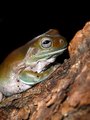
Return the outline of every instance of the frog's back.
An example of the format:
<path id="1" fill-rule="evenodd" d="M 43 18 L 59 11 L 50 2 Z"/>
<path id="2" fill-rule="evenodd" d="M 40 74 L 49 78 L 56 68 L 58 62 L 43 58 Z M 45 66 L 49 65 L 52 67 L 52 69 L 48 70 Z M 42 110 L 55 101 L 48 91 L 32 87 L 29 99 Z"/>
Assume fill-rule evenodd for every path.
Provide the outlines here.
<path id="1" fill-rule="evenodd" d="M 9 75 L 12 70 L 13 65 L 15 64 L 15 65 L 19 62 L 23 60 L 25 56 L 29 46 L 24 45 L 24 46 L 21 47 L 13 51 L 12 53 L 7 56 L 5 60 L 1 63 L 0 68 L 0 81 L 7 77 L 8 75 L 9 77 Z"/>

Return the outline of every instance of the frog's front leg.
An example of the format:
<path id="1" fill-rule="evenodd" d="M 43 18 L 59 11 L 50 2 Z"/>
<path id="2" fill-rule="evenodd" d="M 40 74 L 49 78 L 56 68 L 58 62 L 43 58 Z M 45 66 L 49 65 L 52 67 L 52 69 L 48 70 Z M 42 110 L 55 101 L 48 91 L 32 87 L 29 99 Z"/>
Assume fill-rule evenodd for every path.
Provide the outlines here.
<path id="1" fill-rule="evenodd" d="M 39 73 L 31 71 L 32 70 L 28 71 L 30 70 L 25 70 L 20 73 L 19 76 L 19 80 L 26 84 L 28 84 L 32 86 L 33 85 L 42 81 L 46 79 L 57 69 L 58 65 L 54 66 L 53 66 L 48 69 L 44 71 Z"/>

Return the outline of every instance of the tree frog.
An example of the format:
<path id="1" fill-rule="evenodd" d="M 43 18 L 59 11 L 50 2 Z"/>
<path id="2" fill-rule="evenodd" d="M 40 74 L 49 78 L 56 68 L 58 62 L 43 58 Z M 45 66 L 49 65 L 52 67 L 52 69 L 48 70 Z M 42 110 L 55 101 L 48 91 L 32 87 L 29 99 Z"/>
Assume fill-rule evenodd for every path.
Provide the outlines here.
<path id="1" fill-rule="evenodd" d="M 30 88 L 34 85 L 42 81 L 47 79 L 55 70 L 57 68 L 56 66 L 52 66 L 51 63 L 53 63 L 55 61 L 56 57 L 63 53 L 66 50 L 67 46 L 67 42 L 64 37 L 61 36 L 58 31 L 54 29 L 51 29 L 49 30 L 43 34 L 40 35 L 34 38 L 30 41 L 21 47 L 15 50 L 10 54 L 5 59 L 0 66 L 0 101 L 2 98 L 2 94 L 4 94 L 6 96 L 10 96 L 14 94 L 22 92 Z"/>

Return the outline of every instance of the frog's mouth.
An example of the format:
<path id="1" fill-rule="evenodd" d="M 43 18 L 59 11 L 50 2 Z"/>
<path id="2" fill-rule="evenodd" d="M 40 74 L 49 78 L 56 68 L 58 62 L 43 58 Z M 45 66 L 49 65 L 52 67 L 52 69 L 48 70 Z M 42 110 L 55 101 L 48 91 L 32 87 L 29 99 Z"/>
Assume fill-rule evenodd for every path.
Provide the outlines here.
<path id="1" fill-rule="evenodd" d="M 63 53 L 67 48 L 63 48 L 63 49 L 52 51 L 51 52 L 49 51 L 41 52 L 43 53 L 35 55 L 35 58 L 39 58 L 37 59 L 42 60 L 46 59 L 44 60 L 54 57 L 55 58 L 56 57 Z"/>

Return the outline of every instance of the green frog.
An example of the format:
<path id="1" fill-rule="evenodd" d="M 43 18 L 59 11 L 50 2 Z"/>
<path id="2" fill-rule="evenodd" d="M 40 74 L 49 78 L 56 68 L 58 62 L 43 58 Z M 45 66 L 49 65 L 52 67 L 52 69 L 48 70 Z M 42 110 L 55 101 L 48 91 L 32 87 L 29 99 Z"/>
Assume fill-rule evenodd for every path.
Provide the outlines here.
<path id="1" fill-rule="evenodd" d="M 67 42 L 64 37 L 61 36 L 58 31 L 54 29 L 51 29 L 49 30 L 43 34 L 40 35 L 34 38 L 30 41 L 21 47 L 15 50 L 10 54 L 5 59 L 0 66 L 0 101 L 2 98 L 3 93 L 6 96 L 10 96 L 14 94 L 22 92 L 30 88 L 36 84 L 44 80 L 45 80 L 56 70 L 57 66 L 58 65 L 51 65 L 51 63 L 53 63 L 55 61 L 56 57 L 63 53 L 66 50 L 67 46 Z"/>

